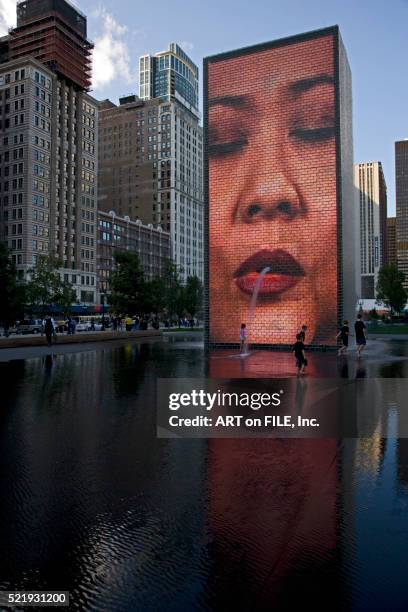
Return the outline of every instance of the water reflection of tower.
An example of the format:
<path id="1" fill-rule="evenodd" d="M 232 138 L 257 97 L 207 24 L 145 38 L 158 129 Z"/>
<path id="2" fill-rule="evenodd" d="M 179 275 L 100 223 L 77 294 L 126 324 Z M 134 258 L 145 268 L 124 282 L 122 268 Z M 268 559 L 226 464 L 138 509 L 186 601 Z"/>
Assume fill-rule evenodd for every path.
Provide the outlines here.
<path id="1" fill-rule="evenodd" d="M 224 608 L 290 609 L 312 595 L 318 580 L 321 601 L 329 597 L 334 610 L 341 609 L 343 601 L 339 579 L 336 517 L 338 477 L 337 456 L 337 441 L 333 439 L 293 440 L 244 439 L 236 440 L 209 440 L 208 465 L 209 527 L 213 544 L 213 568 L 207 591 L 214 594 L 217 608 Z M 226 359 L 209 359 L 209 378 L 225 378 Z M 295 403 L 300 413 L 307 387 L 307 381 L 296 381 Z M 287 373 L 284 358 L 274 364 L 274 375 Z M 228 368 L 229 380 L 242 376 L 239 369 Z"/>

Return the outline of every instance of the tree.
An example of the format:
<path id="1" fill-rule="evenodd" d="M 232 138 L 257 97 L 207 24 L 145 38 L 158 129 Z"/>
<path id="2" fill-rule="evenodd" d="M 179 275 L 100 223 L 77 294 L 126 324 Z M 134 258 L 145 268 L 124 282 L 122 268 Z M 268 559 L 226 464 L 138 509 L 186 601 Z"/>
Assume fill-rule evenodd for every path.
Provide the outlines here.
<path id="1" fill-rule="evenodd" d="M 181 282 L 177 268 L 177 267 L 171 260 L 167 260 L 164 266 L 164 270 L 162 276 L 164 287 L 165 303 L 170 317 L 176 315 L 179 322 L 184 313 L 185 307 L 185 301 L 184 288 Z"/>
<path id="2" fill-rule="evenodd" d="M 53 298 L 53 304 L 60 307 L 64 313 L 69 313 L 70 310 L 73 303 L 77 302 L 76 293 L 71 284 L 67 281 L 61 281 L 59 286 Z"/>
<path id="3" fill-rule="evenodd" d="M 196 275 L 188 277 L 184 291 L 185 297 L 184 302 L 185 308 L 188 314 L 193 318 L 194 318 L 197 312 L 202 308 L 203 292 L 203 286 L 199 278 Z"/>
<path id="4" fill-rule="evenodd" d="M 407 302 L 408 295 L 403 286 L 405 275 L 399 271 L 396 265 L 392 264 L 383 266 L 379 271 L 376 290 L 377 294 L 376 299 L 377 303 L 383 303 L 390 308 L 391 313 L 400 313 L 404 308 Z"/>
<path id="5" fill-rule="evenodd" d="M 162 311 L 163 311 L 166 306 L 166 302 L 165 283 L 163 277 L 154 277 L 150 282 L 146 283 L 146 290 L 145 294 L 146 300 L 146 312 L 153 312 L 157 318 Z"/>
<path id="6" fill-rule="evenodd" d="M 76 300 L 76 294 L 71 284 L 67 281 L 63 281 L 60 276 L 59 270 L 62 266 L 62 262 L 52 254 L 47 256 L 39 256 L 34 267 L 30 271 L 30 281 L 26 284 L 27 302 L 31 308 L 40 307 L 44 312 L 52 305 L 59 306 L 64 312 L 68 312 L 71 306 Z"/>
<path id="7" fill-rule="evenodd" d="M 114 253 L 115 265 L 115 269 L 111 278 L 111 294 L 109 298 L 109 302 L 118 313 L 133 315 L 138 313 L 145 312 L 146 304 L 146 284 L 144 278 L 143 270 L 137 253 L 126 251 L 117 251 Z"/>
<path id="8" fill-rule="evenodd" d="M 8 324 L 22 313 L 23 315 L 25 294 L 25 288 L 23 284 L 18 281 L 17 272 L 16 268 L 10 257 L 10 252 L 5 243 L 0 243 L 0 319 L 3 324 Z"/>

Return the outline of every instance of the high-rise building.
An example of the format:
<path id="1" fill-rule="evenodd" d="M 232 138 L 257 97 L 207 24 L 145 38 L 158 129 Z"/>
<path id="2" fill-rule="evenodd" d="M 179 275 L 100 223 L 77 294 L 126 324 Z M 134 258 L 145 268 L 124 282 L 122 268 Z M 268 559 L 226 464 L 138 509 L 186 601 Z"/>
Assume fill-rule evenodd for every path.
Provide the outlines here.
<path id="1" fill-rule="evenodd" d="M 396 217 L 388 217 L 387 220 L 387 265 L 397 265 L 396 239 Z"/>
<path id="2" fill-rule="evenodd" d="M 160 98 L 167 102 L 178 100 L 195 115 L 199 117 L 199 73 L 198 68 L 181 48 L 175 43 L 171 43 L 167 51 L 160 52 L 152 56 L 147 54 L 140 57 L 139 62 L 139 95 L 141 99 L 146 100 L 154 98 Z"/>
<path id="3" fill-rule="evenodd" d="M 2 43 L 2 57 L 8 60 L 0 65 L 0 142 L 2 146 L 0 158 L 0 177 L 1 237 L 9 243 L 20 277 L 27 278 L 39 255 L 54 254 L 62 261 L 61 277 L 73 283 L 77 293 L 77 299 L 83 303 L 93 303 L 96 299 L 97 121 L 97 102 L 85 92 L 90 87 L 90 54 L 93 46 L 86 38 L 86 17 L 65 0 L 27 0 L 17 5 L 17 26 Z"/>
<path id="4" fill-rule="evenodd" d="M 78 87 L 87 91 L 91 85 L 91 53 L 93 46 L 91 42 L 87 40 L 87 18 L 80 11 L 66 0 L 25 0 L 17 4 L 17 25 L 10 33 L 10 59 L 15 59 L 31 55 L 49 67 L 62 78 L 73 83 Z"/>
<path id="5" fill-rule="evenodd" d="M 360 254 L 361 276 L 361 299 L 374 299 L 379 268 L 387 262 L 387 190 L 381 162 L 366 162 L 354 165 L 354 182 L 356 197 L 356 205 L 359 211 L 360 219 Z"/>
<path id="6" fill-rule="evenodd" d="M 202 129 L 199 124 L 198 99 L 198 69 L 177 45 L 172 44 L 169 51 L 154 57 L 142 56 L 141 66 L 150 66 L 149 87 L 145 84 L 147 77 L 141 74 L 144 84 L 143 99 L 133 96 L 121 97 L 118 107 L 108 100 L 101 103 L 99 110 L 99 176 L 98 180 L 99 208 L 104 211 L 114 210 L 119 216 L 127 215 L 133 219 L 139 219 L 144 223 L 158 224 L 171 235 L 172 257 L 183 279 L 190 275 L 196 275 L 203 280 L 203 181 Z M 168 78 L 172 86 L 160 89 L 161 77 Z M 162 70 L 167 76 L 160 75 Z"/>
<path id="7" fill-rule="evenodd" d="M 408 290 L 408 139 L 395 142 L 396 197 L 396 239 L 397 261 L 398 269 L 405 274 L 405 279 L 404 286 Z"/>
<path id="8" fill-rule="evenodd" d="M 106 212 L 112 210 L 119 216 L 128 216 L 133 219 L 141 219 L 144 223 L 161 224 L 164 230 L 170 230 L 170 204 L 165 203 L 162 211 L 158 212 L 158 150 L 167 135 L 167 124 L 159 124 L 160 115 L 159 111 L 160 103 L 158 99 L 145 102 L 134 96 L 121 98 L 118 107 L 107 99 L 99 104 L 99 163 L 98 186 L 98 208 Z M 159 144 L 159 125 L 161 139 Z"/>
<path id="9" fill-rule="evenodd" d="M 106 212 L 98 211 L 98 247 L 97 251 L 98 263 L 98 289 L 100 294 L 110 292 L 110 278 L 115 266 L 114 258 L 115 251 L 128 251 L 137 253 L 146 279 L 150 280 L 156 276 L 160 276 L 164 269 L 165 262 L 171 257 L 170 234 L 162 230 L 160 226 L 156 228 L 151 224 L 145 225 L 140 220 L 132 221 L 128 216 L 122 217 L 117 216 L 114 211 Z"/>

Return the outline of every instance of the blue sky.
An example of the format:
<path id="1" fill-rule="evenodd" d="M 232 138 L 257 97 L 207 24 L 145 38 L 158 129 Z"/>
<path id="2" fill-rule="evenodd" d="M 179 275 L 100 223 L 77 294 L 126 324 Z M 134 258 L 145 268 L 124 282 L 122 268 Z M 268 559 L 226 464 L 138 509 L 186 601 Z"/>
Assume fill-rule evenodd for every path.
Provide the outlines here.
<path id="1" fill-rule="evenodd" d="M 408 137 L 408 0 L 276 0 L 252 0 L 243 2 L 238 0 L 170 1 L 141 2 L 129 0 L 107 0 L 99 4 L 89 0 L 75 0 L 75 4 L 88 16 L 88 35 L 96 44 L 95 87 L 93 93 L 98 99 L 108 97 L 115 101 L 123 94 L 138 91 L 137 61 L 140 54 L 147 52 L 153 53 L 167 48 L 169 42 L 178 42 L 201 68 L 202 58 L 207 55 L 327 26 L 338 24 L 346 47 L 353 76 L 354 126 L 354 161 L 382 161 L 388 188 L 388 215 L 395 214 L 394 141 Z M 0 0 L 0 29 L 13 24 L 15 0 Z"/>

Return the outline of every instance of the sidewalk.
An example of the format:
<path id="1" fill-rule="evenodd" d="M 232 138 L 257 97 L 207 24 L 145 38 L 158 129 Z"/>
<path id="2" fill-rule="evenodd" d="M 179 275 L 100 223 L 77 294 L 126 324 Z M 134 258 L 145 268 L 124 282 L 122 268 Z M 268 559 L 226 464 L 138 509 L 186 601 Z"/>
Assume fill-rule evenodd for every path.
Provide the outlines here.
<path id="1" fill-rule="evenodd" d="M 88 332 L 79 332 L 73 335 L 61 334 L 57 334 L 56 341 L 53 338 L 53 345 L 73 344 L 78 343 L 95 342 L 126 339 L 136 339 L 140 338 L 162 336 L 162 331 L 150 329 L 148 330 L 141 330 L 128 332 L 124 331 L 110 331 Z M 10 336 L 6 339 L 3 335 L 0 339 L 0 349 L 7 348 L 12 348 L 36 346 L 46 346 L 46 336 L 37 334 L 33 335 L 28 335 Z"/>

